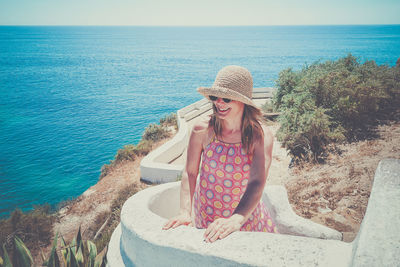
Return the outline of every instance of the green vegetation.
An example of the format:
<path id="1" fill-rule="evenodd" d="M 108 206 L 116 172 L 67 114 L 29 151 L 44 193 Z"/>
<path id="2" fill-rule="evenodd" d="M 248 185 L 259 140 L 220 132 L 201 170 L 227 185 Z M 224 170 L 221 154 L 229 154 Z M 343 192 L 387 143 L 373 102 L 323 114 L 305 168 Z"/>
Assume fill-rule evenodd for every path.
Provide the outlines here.
<path id="1" fill-rule="evenodd" d="M 173 127 L 177 130 L 177 117 L 175 113 L 170 114 L 165 116 L 160 119 L 160 124 L 153 123 L 148 125 L 145 130 L 139 143 L 136 145 L 129 144 L 118 150 L 114 160 L 111 160 L 109 164 L 102 165 L 100 179 L 107 175 L 112 170 L 121 162 L 126 161 L 131 161 L 135 160 L 139 156 L 143 156 L 148 154 L 152 149 L 154 143 L 170 136 L 171 132 L 169 127 Z"/>
<path id="2" fill-rule="evenodd" d="M 178 129 L 177 118 L 177 114 L 175 113 L 170 113 L 170 114 L 165 116 L 160 119 L 160 124 L 166 126 L 173 126 L 175 129 L 176 130 Z"/>
<path id="3" fill-rule="evenodd" d="M 57 267 L 61 266 L 59 256 L 57 250 L 61 256 L 63 263 L 65 267 L 105 267 L 107 263 L 106 258 L 107 247 L 105 247 L 98 255 L 96 246 L 92 241 L 83 242 L 80 227 L 77 236 L 72 240 L 71 244 L 66 245 L 65 241 L 61 235 L 60 248 L 57 249 L 58 238 L 58 234 L 54 237 L 52 249 L 49 256 L 46 260 L 42 253 L 43 261 L 43 266 L 53 267 Z M 3 257 L 0 257 L 0 267 L 29 267 L 34 264 L 32 256 L 29 250 L 18 236 L 14 236 L 13 241 L 13 249 L 12 256 L 9 256 L 5 245 L 3 245 L 3 252 L 2 250 Z"/>
<path id="4" fill-rule="evenodd" d="M 159 140 L 163 139 L 169 136 L 168 132 L 169 132 L 167 128 L 165 126 L 156 124 L 150 124 L 146 129 L 142 137 L 142 140 L 146 140 L 155 142 Z"/>
<path id="5" fill-rule="evenodd" d="M 273 102 L 271 101 L 267 101 L 261 106 L 261 110 L 265 113 L 270 113 L 275 112 L 275 107 Z"/>
<path id="6" fill-rule="evenodd" d="M 373 61 L 367 61 L 361 65 L 353 55 L 349 55 L 336 61 L 329 61 L 322 63 L 315 63 L 296 72 L 289 68 L 280 72 L 277 82 L 277 91 L 273 99 L 274 109 L 281 112 L 279 119 L 281 126 L 276 136 L 288 150 L 292 157 L 297 160 L 320 160 L 328 145 L 333 142 L 350 141 L 366 138 L 370 135 L 373 128 L 380 119 L 386 118 L 400 106 L 400 65 L 399 60 L 395 67 L 391 67 L 384 65 L 379 66 Z"/>

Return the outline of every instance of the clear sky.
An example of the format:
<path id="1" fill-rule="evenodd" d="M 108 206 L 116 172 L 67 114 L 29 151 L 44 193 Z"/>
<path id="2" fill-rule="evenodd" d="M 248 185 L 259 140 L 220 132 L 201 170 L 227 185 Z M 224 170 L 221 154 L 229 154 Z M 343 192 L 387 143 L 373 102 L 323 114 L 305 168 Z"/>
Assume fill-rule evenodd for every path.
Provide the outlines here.
<path id="1" fill-rule="evenodd" d="M 400 24 L 400 0 L 0 0 L 0 25 L 188 25 L 315 25 L 368 24 Z"/>

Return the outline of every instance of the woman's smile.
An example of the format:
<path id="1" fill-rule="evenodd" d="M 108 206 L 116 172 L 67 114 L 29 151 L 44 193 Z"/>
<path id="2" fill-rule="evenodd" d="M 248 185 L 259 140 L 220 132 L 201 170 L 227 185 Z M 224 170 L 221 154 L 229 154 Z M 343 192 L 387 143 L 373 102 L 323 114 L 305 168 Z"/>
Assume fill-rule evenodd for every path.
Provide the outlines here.
<path id="1" fill-rule="evenodd" d="M 220 107 L 217 106 L 217 110 L 220 115 L 226 115 L 229 111 L 231 108 L 227 107 L 224 108 Z"/>

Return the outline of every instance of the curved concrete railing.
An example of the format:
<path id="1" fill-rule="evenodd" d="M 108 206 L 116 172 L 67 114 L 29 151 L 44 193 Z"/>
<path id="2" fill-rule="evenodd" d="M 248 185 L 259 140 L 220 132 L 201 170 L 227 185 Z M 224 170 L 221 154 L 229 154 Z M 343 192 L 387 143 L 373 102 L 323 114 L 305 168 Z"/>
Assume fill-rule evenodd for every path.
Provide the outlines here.
<path id="1" fill-rule="evenodd" d="M 163 183 L 176 181 L 178 176 L 180 176 L 185 165 L 177 163 L 171 164 L 175 159 L 183 155 L 188 143 L 190 127 L 189 124 L 202 115 L 211 114 L 211 103 L 203 97 L 203 99 L 181 109 L 177 111 L 177 117 L 179 129 L 178 133 L 173 138 L 163 145 L 151 152 L 144 158 L 142 160 L 140 165 L 141 179 L 153 183 Z M 274 88 L 254 88 L 253 99 L 259 107 L 266 102 L 265 101 L 273 96 Z"/>
<path id="2" fill-rule="evenodd" d="M 282 234 L 247 232 L 235 232 L 224 239 L 210 244 L 203 241 L 204 229 L 183 226 L 166 231 L 160 230 L 167 219 L 179 212 L 179 182 L 171 183 L 155 186 L 137 193 L 124 204 L 121 214 L 121 223 L 112 235 L 107 256 L 109 267 L 130 266 L 236 266 L 346 266 L 398 266 L 398 257 L 400 250 L 400 160 L 389 159 L 381 161 L 377 169 L 366 213 L 357 237 L 351 244 L 336 240 L 328 240 L 341 238 L 341 234 L 336 231 L 302 218 L 294 214 L 288 202 L 285 188 L 278 186 L 267 186 L 263 195 L 263 199 Z"/>
<path id="3" fill-rule="evenodd" d="M 125 203 L 121 213 L 121 223 L 118 229 L 113 234 L 108 254 L 109 266 L 200 266 L 213 265 L 230 266 L 239 264 L 250 265 L 263 265 L 270 263 L 274 266 L 296 266 L 299 257 L 304 266 L 309 266 L 317 262 L 322 266 L 338 257 L 338 267 L 348 263 L 352 252 L 347 243 L 336 240 L 328 240 L 304 237 L 316 237 L 332 239 L 341 239 L 341 233 L 298 216 L 292 211 L 287 199 L 286 190 L 280 186 L 270 186 L 266 188 L 263 197 L 264 201 L 271 210 L 271 216 L 275 218 L 276 225 L 281 234 L 246 232 L 236 232 L 224 239 L 211 244 L 205 243 L 203 239 L 204 229 L 197 229 L 193 227 L 179 227 L 165 232 L 162 227 L 166 220 L 179 213 L 179 195 L 180 181 L 156 186 L 142 191 L 136 194 Z"/>

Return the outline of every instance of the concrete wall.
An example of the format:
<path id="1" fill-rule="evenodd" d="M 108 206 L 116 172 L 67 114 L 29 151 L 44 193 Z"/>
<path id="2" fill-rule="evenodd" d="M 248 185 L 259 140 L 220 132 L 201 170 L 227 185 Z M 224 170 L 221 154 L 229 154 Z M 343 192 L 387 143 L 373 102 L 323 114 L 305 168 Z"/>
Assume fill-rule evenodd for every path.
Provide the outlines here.
<path id="1" fill-rule="evenodd" d="M 356 239 L 350 244 L 335 239 L 340 238 L 341 234 L 333 230 L 295 215 L 288 203 L 285 188 L 278 186 L 267 186 L 262 198 L 275 220 L 281 234 L 246 232 L 236 232 L 224 239 L 211 244 L 203 242 L 204 230 L 185 226 L 166 231 L 160 230 L 167 219 L 179 212 L 179 182 L 158 185 L 139 192 L 132 197 L 124 204 L 121 215 L 121 224 L 112 235 L 107 256 L 111 267 L 130 266 L 246 266 L 399 266 L 400 242 L 400 160 L 388 159 L 380 162 L 376 172 L 372 190 L 365 216 Z"/>
<path id="2" fill-rule="evenodd" d="M 354 241 L 353 258 L 352 266 L 400 266 L 400 160 L 396 159 L 385 159 L 380 162 L 375 173 L 374 181 L 366 212 L 358 234 Z"/>

